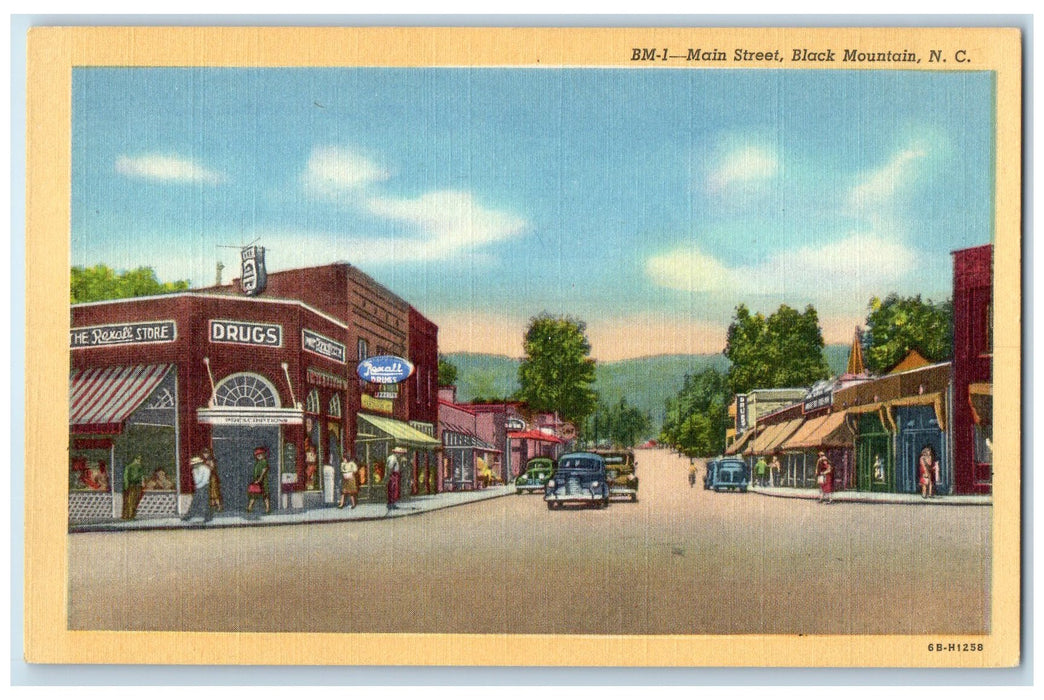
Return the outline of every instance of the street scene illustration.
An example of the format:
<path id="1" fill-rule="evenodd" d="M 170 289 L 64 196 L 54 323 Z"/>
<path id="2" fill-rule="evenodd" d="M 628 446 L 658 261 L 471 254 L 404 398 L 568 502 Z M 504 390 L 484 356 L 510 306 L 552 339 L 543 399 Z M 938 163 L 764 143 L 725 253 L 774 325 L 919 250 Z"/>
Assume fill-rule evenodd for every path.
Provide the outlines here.
<path id="1" fill-rule="evenodd" d="M 73 70 L 68 509 L 69 630 L 635 634 L 987 634 L 991 627 L 994 102 L 990 74 L 905 71 L 528 69 L 514 68 L 78 68 Z"/>

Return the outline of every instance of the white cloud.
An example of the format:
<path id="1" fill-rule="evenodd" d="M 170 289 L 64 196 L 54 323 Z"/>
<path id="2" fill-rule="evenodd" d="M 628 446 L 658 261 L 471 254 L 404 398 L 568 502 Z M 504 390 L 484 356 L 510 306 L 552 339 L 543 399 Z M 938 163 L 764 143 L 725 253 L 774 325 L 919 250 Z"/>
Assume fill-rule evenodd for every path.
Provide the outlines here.
<path id="1" fill-rule="evenodd" d="M 927 156 L 927 152 L 920 147 L 908 147 L 894 154 L 888 162 L 880 167 L 862 174 L 857 182 L 848 192 L 848 204 L 858 212 L 879 207 L 890 207 L 897 194 L 902 192 L 919 174 L 916 163 Z"/>
<path id="2" fill-rule="evenodd" d="M 409 230 L 412 256 L 424 259 L 443 259 L 465 250 L 472 250 L 519 235 L 527 225 L 525 220 L 509 213 L 486 208 L 477 203 L 470 192 L 457 190 L 441 190 L 427 193 L 416 198 L 379 197 L 371 199 L 367 205 L 370 212 L 377 216 L 402 223 Z"/>
<path id="3" fill-rule="evenodd" d="M 713 257 L 693 248 L 682 248 L 649 258 L 646 262 L 646 271 L 649 277 L 661 286 L 692 293 L 703 293 L 718 297 L 730 297 L 735 303 L 750 298 L 765 298 L 800 306 L 808 303 L 857 312 L 863 308 L 871 295 L 892 292 L 904 276 L 913 271 L 916 260 L 916 254 L 907 247 L 874 235 L 853 234 L 848 237 L 825 245 L 780 251 L 756 265 L 730 267 Z"/>
<path id="4" fill-rule="evenodd" d="M 117 173 L 130 177 L 173 182 L 188 183 L 198 182 L 208 184 L 218 184 L 226 178 L 220 173 L 202 166 L 189 159 L 170 155 L 148 154 L 139 156 L 122 156 L 116 159 L 115 168 Z"/>
<path id="5" fill-rule="evenodd" d="M 325 198 L 335 198 L 341 195 L 352 192 L 376 182 L 388 179 L 390 173 L 373 160 L 353 151 L 337 147 L 321 147 L 313 150 L 309 158 L 305 171 L 301 176 L 301 181 L 305 189 L 314 196 Z"/>
<path id="6" fill-rule="evenodd" d="M 751 144 L 742 144 L 730 147 L 722 152 L 715 166 L 708 174 L 708 184 L 711 192 L 720 192 L 737 185 L 746 187 L 773 178 L 779 170 L 779 160 L 776 151 L 768 146 Z"/>

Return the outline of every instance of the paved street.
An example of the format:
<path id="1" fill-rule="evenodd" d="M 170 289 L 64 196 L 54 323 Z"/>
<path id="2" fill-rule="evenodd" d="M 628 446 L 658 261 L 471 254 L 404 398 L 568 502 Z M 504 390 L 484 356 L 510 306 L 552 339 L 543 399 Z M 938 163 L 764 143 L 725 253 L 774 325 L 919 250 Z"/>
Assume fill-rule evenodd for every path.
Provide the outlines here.
<path id="1" fill-rule="evenodd" d="M 820 505 L 814 501 L 749 494 L 718 494 L 687 486 L 687 461 L 660 450 L 638 452 L 641 498 L 638 504 L 619 502 L 604 510 L 547 510 L 539 496 L 506 496 L 396 519 L 262 527 L 74 533 L 70 535 L 70 629 L 236 631 L 654 634 L 777 633 L 976 633 L 988 630 L 991 508 L 851 503 Z"/>

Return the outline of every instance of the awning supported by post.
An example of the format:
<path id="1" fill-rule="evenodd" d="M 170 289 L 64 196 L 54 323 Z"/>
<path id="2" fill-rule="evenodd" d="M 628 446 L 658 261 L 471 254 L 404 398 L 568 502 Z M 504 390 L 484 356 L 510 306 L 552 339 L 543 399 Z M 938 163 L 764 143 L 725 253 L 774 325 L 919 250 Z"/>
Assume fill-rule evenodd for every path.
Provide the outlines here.
<path id="1" fill-rule="evenodd" d="M 130 416 L 152 393 L 172 368 L 172 364 L 132 365 L 73 370 L 70 375 L 69 404 L 69 425 L 71 434 L 117 434 L 122 432 L 124 423 Z"/>
<path id="2" fill-rule="evenodd" d="M 358 418 L 389 437 L 383 439 L 393 440 L 396 444 L 417 449 L 432 450 L 441 447 L 441 443 L 436 439 L 425 434 L 406 423 L 389 418 L 375 416 L 363 413 L 358 413 Z"/>
<path id="3" fill-rule="evenodd" d="M 989 383 L 982 382 L 970 384 L 968 388 L 968 398 L 972 411 L 973 421 L 977 424 L 987 424 L 992 425 L 992 385 Z"/>

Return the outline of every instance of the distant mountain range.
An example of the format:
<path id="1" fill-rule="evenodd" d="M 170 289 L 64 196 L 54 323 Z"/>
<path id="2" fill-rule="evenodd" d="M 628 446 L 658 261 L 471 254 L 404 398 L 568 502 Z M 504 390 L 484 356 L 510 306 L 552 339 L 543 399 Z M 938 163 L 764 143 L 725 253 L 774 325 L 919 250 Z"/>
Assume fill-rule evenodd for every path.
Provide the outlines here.
<path id="1" fill-rule="evenodd" d="M 666 400 L 676 395 L 681 388 L 686 374 L 694 374 L 708 368 L 727 371 L 728 361 L 723 354 L 692 354 L 651 356 L 597 364 L 595 388 L 603 401 L 612 404 L 625 397 L 628 402 L 649 414 L 657 431 L 664 418 Z M 517 379 L 520 360 L 503 356 L 475 353 L 448 353 L 443 356 L 458 368 L 457 395 L 459 401 L 509 397 L 519 388 Z M 850 345 L 830 345 L 825 347 L 824 354 L 833 375 L 839 375 L 846 369 Z"/>

